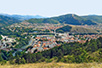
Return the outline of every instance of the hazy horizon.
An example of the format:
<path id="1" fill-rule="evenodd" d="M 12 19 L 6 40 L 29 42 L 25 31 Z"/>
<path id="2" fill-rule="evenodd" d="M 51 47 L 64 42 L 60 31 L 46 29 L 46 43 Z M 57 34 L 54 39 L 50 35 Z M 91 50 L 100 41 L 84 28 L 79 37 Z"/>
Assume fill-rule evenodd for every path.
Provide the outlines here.
<path id="1" fill-rule="evenodd" d="M 27 1 L 23 0 L 10 0 L 6 1 L 8 0 L 3 0 L 2 2 L 1 0 L 0 9 L 0 13 L 9 14 L 25 15 L 38 15 L 46 17 L 50 17 L 62 15 L 67 14 L 76 14 L 81 16 L 86 15 L 102 15 L 102 7 L 101 9 L 102 3 L 101 5 L 102 1 L 100 0 L 95 0 L 97 1 L 89 0 L 91 1 L 87 0 L 83 0 L 85 1 L 79 0 L 74 1 L 76 0 L 59 0 L 61 1 L 57 0 L 49 0 L 51 1 L 46 0 L 40 1 L 42 0 L 25 0 Z"/>

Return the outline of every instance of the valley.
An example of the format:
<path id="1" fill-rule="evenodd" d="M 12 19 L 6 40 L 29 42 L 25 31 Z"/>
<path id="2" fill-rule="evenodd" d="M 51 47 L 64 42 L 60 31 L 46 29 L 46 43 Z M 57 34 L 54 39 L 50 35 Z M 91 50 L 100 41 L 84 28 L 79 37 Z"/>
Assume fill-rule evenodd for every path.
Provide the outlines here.
<path id="1" fill-rule="evenodd" d="M 33 67 L 28 65 L 34 65 L 39 68 L 45 64 L 44 68 L 57 67 L 65 68 L 68 66 L 74 68 L 75 66 L 81 68 L 81 66 L 84 66 L 84 64 L 88 67 L 93 66 L 91 65 L 98 64 L 94 66 L 101 66 L 102 58 L 101 60 L 102 54 L 102 26 L 101 28 L 102 23 L 95 22 L 91 19 L 87 19 L 77 15 L 73 14 L 69 14 L 65 15 L 62 15 L 57 17 L 45 18 L 34 18 L 22 20 L 18 19 L 14 17 L 10 18 L 5 16 L 1 17 L 1 21 L 0 24 L 2 25 L 0 28 L 0 60 L 1 68 L 3 64 L 5 67 L 9 67 L 6 65 L 9 61 L 9 66 L 12 67 L 15 65 L 20 67 L 26 65 L 30 67 Z M 16 65 L 18 64 L 25 64 L 23 65 Z M 39 64 L 41 64 L 41 66 L 39 67 Z M 15 20 L 10 20 L 13 19 Z M 17 20 L 16 22 L 14 21 Z M 7 19 L 7 23 L 6 21 Z M 3 22 L 5 23 L 2 23 Z M 88 63 L 90 64 L 87 64 Z M 91 66 L 88 66 L 89 65 Z"/>

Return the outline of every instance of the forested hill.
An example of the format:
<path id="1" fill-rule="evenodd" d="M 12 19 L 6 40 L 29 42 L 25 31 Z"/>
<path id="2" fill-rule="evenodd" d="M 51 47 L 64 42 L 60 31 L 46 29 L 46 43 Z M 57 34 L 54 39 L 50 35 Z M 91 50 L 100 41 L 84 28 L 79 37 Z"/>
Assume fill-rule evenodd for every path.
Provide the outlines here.
<path id="1" fill-rule="evenodd" d="M 58 21 L 61 23 L 64 23 L 74 25 L 96 25 L 96 23 L 88 19 L 85 19 L 77 15 L 73 14 L 66 14 L 68 15 L 63 15 L 58 17 L 54 17 L 50 18 Z"/>
<path id="2" fill-rule="evenodd" d="M 57 22 L 62 23 L 74 25 L 96 25 L 96 23 L 88 19 L 83 18 L 74 14 L 66 14 L 68 15 L 57 16 L 59 17 L 54 17 L 43 19 L 33 19 L 27 20 L 27 22 L 34 23 L 59 23 Z"/>
<path id="3" fill-rule="evenodd" d="M 0 26 L 5 25 L 10 25 L 14 23 L 19 23 L 20 21 L 14 18 L 9 17 L 1 15 L 0 16 Z"/>
<path id="4" fill-rule="evenodd" d="M 102 16 L 94 15 L 89 15 L 87 16 L 82 16 L 83 18 L 92 20 L 93 21 L 97 23 L 102 23 Z"/>

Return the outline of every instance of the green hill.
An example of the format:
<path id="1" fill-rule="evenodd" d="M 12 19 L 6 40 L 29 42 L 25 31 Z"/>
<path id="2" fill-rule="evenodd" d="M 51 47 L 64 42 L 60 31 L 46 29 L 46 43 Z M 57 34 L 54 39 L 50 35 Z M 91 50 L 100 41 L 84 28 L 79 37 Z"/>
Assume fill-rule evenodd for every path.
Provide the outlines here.
<path id="1" fill-rule="evenodd" d="M 82 16 L 83 18 L 92 20 L 93 21 L 97 23 L 102 23 L 102 16 L 94 15 L 90 15 L 88 16 Z"/>
<path id="2" fill-rule="evenodd" d="M 86 19 L 83 18 L 77 15 L 73 14 L 66 14 L 68 15 L 63 15 L 58 17 L 54 17 L 50 18 L 58 21 L 61 23 L 69 24 L 74 25 L 96 25 L 96 23 L 90 20 Z"/>
<path id="3" fill-rule="evenodd" d="M 20 21 L 14 18 L 9 17 L 1 15 L 0 16 L 0 26 L 6 25 L 10 25 L 11 24 L 20 22 Z"/>

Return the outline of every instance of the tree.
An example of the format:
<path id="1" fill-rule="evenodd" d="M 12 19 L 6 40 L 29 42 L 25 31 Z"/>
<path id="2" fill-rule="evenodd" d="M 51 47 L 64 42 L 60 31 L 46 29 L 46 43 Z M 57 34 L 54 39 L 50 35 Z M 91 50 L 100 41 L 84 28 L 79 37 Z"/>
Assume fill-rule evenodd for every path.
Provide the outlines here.
<path id="1" fill-rule="evenodd" d="M 26 61 L 23 57 L 21 60 L 22 65 L 23 64 L 27 63 L 26 62 Z"/>
<path id="2" fill-rule="evenodd" d="M 0 56 L 0 62 L 4 60 L 3 59 L 1 55 Z"/>
<path id="3" fill-rule="evenodd" d="M 21 60 L 19 56 L 17 55 L 15 62 L 15 63 L 20 64 L 21 63 L 20 60 Z"/>
<path id="4" fill-rule="evenodd" d="M 0 39 L 1 41 L 2 37 L 0 34 Z"/>

